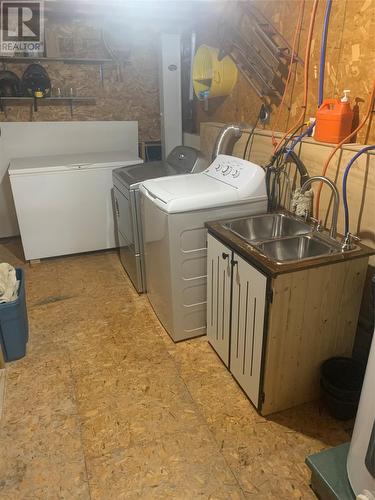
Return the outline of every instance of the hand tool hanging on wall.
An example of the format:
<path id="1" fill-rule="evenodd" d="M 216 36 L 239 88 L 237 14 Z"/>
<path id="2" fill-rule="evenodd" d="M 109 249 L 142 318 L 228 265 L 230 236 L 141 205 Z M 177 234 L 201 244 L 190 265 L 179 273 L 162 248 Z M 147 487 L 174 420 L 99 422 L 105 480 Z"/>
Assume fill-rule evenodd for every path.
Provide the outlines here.
<path id="1" fill-rule="evenodd" d="M 222 41 L 219 60 L 227 55 L 232 58 L 243 75 L 260 98 L 269 98 L 270 102 L 279 103 L 283 94 L 288 73 L 288 61 L 293 53 L 293 61 L 303 63 L 299 57 L 295 55 L 287 42 L 282 36 L 264 17 L 256 8 L 244 2 L 239 4 L 239 9 L 230 12 L 219 29 Z"/>
<path id="2" fill-rule="evenodd" d="M 285 101 L 288 91 L 289 85 L 291 80 L 292 72 L 293 67 L 295 67 L 294 63 L 294 59 L 296 55 L 298 43 L 301 31 L 305 0 L 300 0 L 299 6 L 299 10 L 294 34 L 293 39 L 292 47 L 289 60 L 289 68 L 287 77 L 282 98 L 277 110 L 277 114 L 273 124 L 271 141 L 273 146 L 276 147 L 277 143 L 275 136 L 275 132 L 277 129 Z"/>

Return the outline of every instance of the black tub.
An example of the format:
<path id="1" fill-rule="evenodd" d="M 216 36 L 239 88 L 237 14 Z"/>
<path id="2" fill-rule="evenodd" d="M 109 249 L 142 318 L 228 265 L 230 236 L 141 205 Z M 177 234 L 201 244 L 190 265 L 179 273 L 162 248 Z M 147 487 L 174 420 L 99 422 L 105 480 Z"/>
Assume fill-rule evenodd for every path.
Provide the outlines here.
<path id="1" fill-rule="evenodd" d="M 364 374 L 364 369 L 362 365 L 353 359 L 344 357 L 336 357 L 326 360 L 321 367 L 321 385 L 323 396 L 329 411 L 336 418 L 343 420 L 350 419 L 354 417 L 356 413 L 359 401 Z"/>

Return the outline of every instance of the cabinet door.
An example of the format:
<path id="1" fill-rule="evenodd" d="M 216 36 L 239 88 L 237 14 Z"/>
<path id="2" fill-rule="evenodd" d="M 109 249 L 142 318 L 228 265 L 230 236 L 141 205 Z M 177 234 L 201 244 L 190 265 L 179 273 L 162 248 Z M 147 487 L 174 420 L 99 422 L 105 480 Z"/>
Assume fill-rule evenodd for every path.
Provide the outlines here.
<path id="1" fill-rule="evenodd" d="M 259 398 L 263 334 L 266 298 L 266 277 L 254 268 L 235 253 L 234 254 L 232 306 L 230 366 L 231 372 L 255 406 L 258 406 Z"/>
<path id="2" fill-rule="evenodd" d="M 212 236 L 208 234 L 207 269 L 207 332 L 209 342 L 227 367 L 229 363 L 230 323 L 231 268 L 232 251 Z"/>

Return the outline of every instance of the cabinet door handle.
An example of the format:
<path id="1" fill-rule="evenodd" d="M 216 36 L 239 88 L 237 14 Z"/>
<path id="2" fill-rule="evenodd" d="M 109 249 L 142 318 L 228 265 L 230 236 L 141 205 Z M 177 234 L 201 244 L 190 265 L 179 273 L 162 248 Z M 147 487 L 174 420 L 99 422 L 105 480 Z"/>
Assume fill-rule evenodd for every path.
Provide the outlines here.
<path id="1" fill-rule="evenodd" d="M 224 252 L 222 253 L 222 257 L 225 261 L 225 259 L 229 259 L 229 254 L 228 254 Z"/>
<path id="2" fill-rule="evenodd" d="M 234 268 L 237 264 L 238 266 L 238 261 L 237 261 L 233 259 L 231 262 L 231 263 Z"/>

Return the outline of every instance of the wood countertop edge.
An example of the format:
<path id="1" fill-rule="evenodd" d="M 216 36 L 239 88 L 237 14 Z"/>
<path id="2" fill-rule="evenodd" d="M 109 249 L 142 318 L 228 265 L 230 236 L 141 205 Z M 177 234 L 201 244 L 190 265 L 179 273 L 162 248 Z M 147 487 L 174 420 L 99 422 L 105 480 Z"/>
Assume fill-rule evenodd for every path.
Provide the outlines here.
<path id="1" fill-rule="evenodd" d="M 375 249 L 359 244 L 360 250 L 351 252 L 344 254 L 337 254 L 330 256 L 318 257 L 310 260 L 306 260 L 296 263 L 276 264 L 266 257 L 244 240 L 230 231 L 229 229 L 225 229 L 222 225 L 225 221 L 214 221 L 212 222 L 206 222 L 205 225 L 209 233 L 216 237 L 222 242 L 230 247 L 235 251 L 243 258 L 247 261 L 252 264 L 265 274 L 271 277 L 275 277 L 282 274 L 291 273 L 314 268 L 335 264 L 343 263 L 352 260 L 362 258 L 368 258 L 372 255 L 375 255 Z"/>

